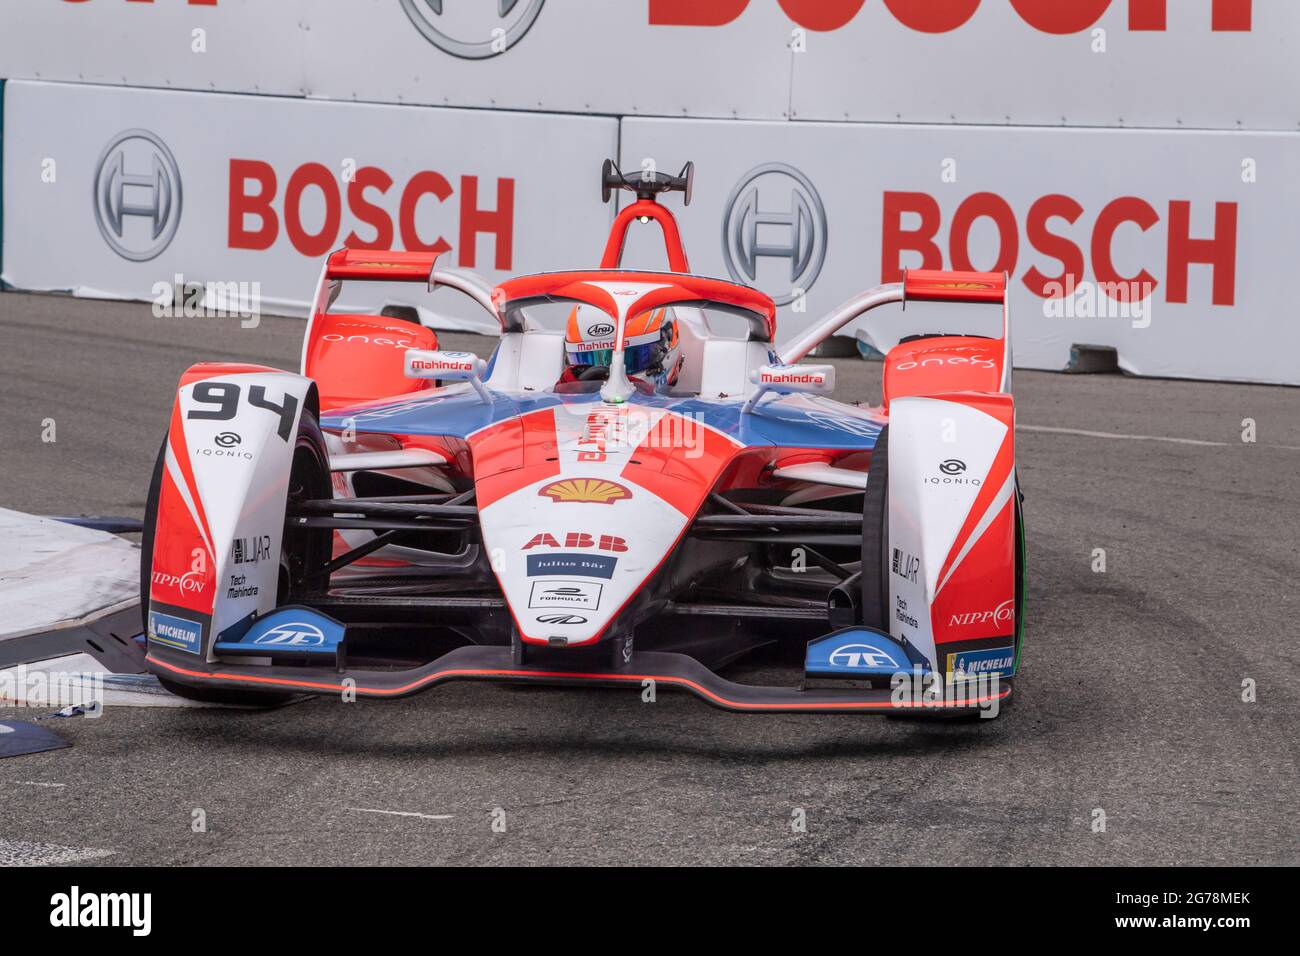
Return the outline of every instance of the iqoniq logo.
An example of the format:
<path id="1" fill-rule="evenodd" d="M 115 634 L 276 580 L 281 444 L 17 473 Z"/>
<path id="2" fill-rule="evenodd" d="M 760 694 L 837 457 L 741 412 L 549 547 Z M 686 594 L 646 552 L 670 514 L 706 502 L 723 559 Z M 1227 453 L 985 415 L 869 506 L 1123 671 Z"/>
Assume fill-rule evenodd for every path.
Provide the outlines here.
<path id="1" fill-rule="evenodd" d="M 94 214 L 101 234 L 112 249 L 126 260 L 141 262 L 155 258 L 171 243 L 179 224 L 182 208 L 182 184 L 178 166 L 172 153 L 159 137 L 143 129 L 131 129 L 118 134 L 108 145 L 97 161 L 94 185 Z"/>
<path id="2" fill-rule="evenodd" d="M 743 176 L 731 193 L 724 208 L 722 239 L 724 260 L 731 276 L 737 281 L 759 287 L 770 294 L 777 305 L 786 305 L 795 299 L 797 289 L 807 291 L 814 283 L 822 267 L 826 252 L 828 227 L 825 209 L 813 184 L 802 172 L 786 164 L 773 162 L 755 167 Z M 789 264 L 788 274 L 773 272 L 759 277 L 759 260 L 763 258 L 786 259 Z M 781 231 L 782 240 L 760 240 L 760 226 L 764 237 Z"/>
<path id="3" fill-rule="evenodd" d="M 504 52 L 518 42 L 530 30 L 546 0 L 497 0 L 494 13 L 491 0 L 401 0 L 402 7 L 411 21 L 428 41 L 448 54 L 466 59 L 484 59 Z"/>

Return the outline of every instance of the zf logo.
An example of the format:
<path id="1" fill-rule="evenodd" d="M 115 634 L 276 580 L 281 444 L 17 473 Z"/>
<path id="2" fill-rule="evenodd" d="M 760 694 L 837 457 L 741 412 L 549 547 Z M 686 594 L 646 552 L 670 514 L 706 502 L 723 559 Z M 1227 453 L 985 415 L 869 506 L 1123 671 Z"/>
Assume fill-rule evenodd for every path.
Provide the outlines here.
<path id="1" fill-rule="evenodd" d="M 295 622 L 276 626 L 254 640 L 253 644 L 284 646 L 321 646 L 325 644 L 325 637 L 321 629 L 312 624 Z"/>
<path id="2" fill-rule="evenodd" d="M 919 558 L 903 552 L 895 547 L 892 552 L 892 560 L 891 569 L 894 574 L 912 583 L 916 583 L 920 565 Z"/>

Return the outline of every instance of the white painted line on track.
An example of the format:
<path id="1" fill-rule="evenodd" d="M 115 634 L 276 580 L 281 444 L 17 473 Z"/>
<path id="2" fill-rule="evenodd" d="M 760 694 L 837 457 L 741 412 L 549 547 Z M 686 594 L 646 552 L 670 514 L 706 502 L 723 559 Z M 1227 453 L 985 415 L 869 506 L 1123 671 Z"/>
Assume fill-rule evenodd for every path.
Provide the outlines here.
<path id="1" fill-rule="evenodd" d="M 66 787 L 66 784 L 60 783 L 52 783 L 33 781 L 15 781 L 16 784 L 30 786 L 48 788 L 62 788 Z"/>
<path id="2" fill-rule="evenodd" d="M 448 814 L 443 815 L 437 814 L 426 814 L 415 812 L 402 811 L 378 809 L 356 808 L 345 808 L 351 811 L 391 815 L 434 820 L 441 820 L 452 819 L 454 815 Z"/>
<path id="3" fill-rule="evenodd" d="M 61 865 L 81 862 L 113 855 L 115 851 L 83 847 L 74 847 L 54 844 L 4 840 L 0 838 L 0 867 L 11 866 L 40 866 Z"/>
<path id="4" fill-rule="evenodd" d="M 1145 441 L 1153 441 L 1211 447 L 1227 447 L 1231 443 L 1162 436 L 1154 436 L 1104 432 L 1058 427 L 1017 424 L 1016 430 L 1042 433 L 1063 434 L 1098 438 Z"/>

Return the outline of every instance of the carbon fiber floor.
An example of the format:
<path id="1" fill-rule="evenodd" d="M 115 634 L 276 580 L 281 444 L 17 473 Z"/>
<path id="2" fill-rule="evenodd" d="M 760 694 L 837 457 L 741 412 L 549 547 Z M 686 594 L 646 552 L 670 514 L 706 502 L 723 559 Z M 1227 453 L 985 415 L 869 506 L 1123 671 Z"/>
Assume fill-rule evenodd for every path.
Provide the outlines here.
<path id="1" fill-rule="evenodd" d="M 999 720 L 968 725 L 920 725 L 853 717 L 743 717 L 720 713 L 678 693 L 645 704 L 637 692 L 454 685 L 396 702 L 346 704 L 322 699 L 270 712 L 112 708 L 101 718 L 57 721 L 73 748 L 0 762 L 0 842 L 52 845 L 114 863 L 1047 863 L 1298 863 L 1296 581 L 1300 579 L 1300 391 L 1278 388 L 1017 372 L 1020 461 L 1030 557 L 1027 640 L 1016 703 Z M 143 306 L 7 293 L 0 296 L 0 506 L 36 512 L 139 514 L 174 383 L 183 367 L 198 359 L 250 360 L 290 367 L 297 358 L 302 324 L 274 317 L 247 331 L 234 320 L 159 320 Z M 838 361 L 840 398 L 876 400 L 878 365 Z M 482 350 L 486 340 L 447 335 L 447 345 Z M 1257 442 L 1240 440 L 1246 417 L 1256 423 Z M 48 418 L 56 420 L 57 442 L 41 441 Z M 1257 702 L 1242 702 L 1242 684 L 1257 686 Z M 1097 548 L 1105 551 L 1106 572 L 1093 571 Z M 741 667 L 727 674 L 734 679 L 761 676 Z M 46 711 L 0 711 L 30 720 Z M 199 809 L 207 832 L 193 832 Z"/>

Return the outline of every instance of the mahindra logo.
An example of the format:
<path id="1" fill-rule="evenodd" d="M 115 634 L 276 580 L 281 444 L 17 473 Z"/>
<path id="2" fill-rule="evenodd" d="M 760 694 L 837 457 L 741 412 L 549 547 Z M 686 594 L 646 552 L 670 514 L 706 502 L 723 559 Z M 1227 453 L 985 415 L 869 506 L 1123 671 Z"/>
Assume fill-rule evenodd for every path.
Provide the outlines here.
<path id="1" fill-rule="evenodd" d="M 483 59 L 505 52 L 526 34 L 540 13 L 545 0 L 498 0 L 494 6 L 489 0 L 400 0 L 408 17 L 425 39 L 446 53 L 465 59 Z"/>
<path id="2" fill-rule="evenodd" d="M 158 256 L 172 241 L 180 220 L 182 205 L 181 179 L 178 166 L 170 150 L 156 135 L 141 129 L 131 129 L 118 134 L 108 145 L 98 159 L 94 182 L 94 213 L 101 236 L 118 255 L 131 261 L 143 262 Z"/>
<path id="3" fill-rule="evenodd" d="M 538 623 L 557 625 L 574 625 L 587 623 L 588 619 L 580 615 L 568 614 L 545 614 L 537 617 Z"/>
<path id="4" fill-rule="evenodd" d="M 723 256 L 729 273 L 736 281 L 760 287 L 769 292 L 777 306 L 794 301 L 797 289 L 807 291 L 815 281 L 823 265 L 827 242 L 827 217 L 820 197 L 809 179 L 794 167 L 781 163 L 767 163 L 754 168 L 744 175 L 732 191 L 724 208 L 723 229 Z M 772 270 L 760 281 L 758 261 L 763 258 L 784 259 L 788 264 L 788 271 Z"/>
<path id="5" fill-rule="evenodd" d="M 951 476 L 961 474 L 966 471 L 967 466 L 964 461 L 957 459 L 949 459 L 940 463 L 939 469 L 943 474 Z"/>

